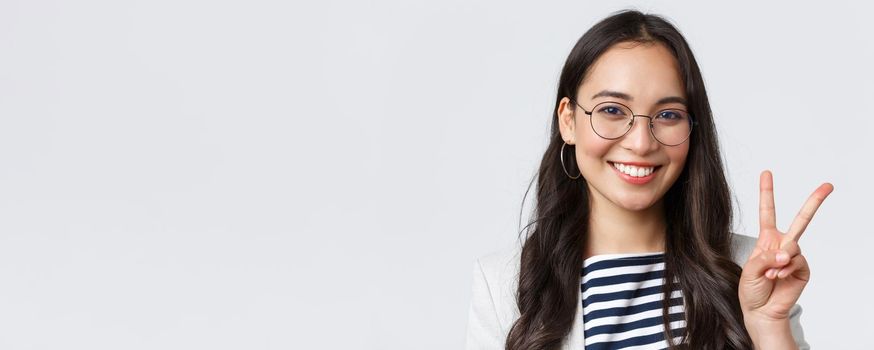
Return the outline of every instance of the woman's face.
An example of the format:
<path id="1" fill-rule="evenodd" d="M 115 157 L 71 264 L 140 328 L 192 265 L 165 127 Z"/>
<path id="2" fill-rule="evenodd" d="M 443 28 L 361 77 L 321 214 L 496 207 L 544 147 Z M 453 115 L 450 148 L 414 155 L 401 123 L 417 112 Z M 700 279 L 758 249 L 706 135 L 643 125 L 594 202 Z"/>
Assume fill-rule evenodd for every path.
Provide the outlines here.
<path id="1" fill-rule="evenodd" d="M 677 146 L 666 146 L 654 139 L 649 128 L 649 119 L 636 117 L 632 128 L 623 137 L 613 140 L 604 139 L 593 132 L 588 115 L 566 97 L 559 104 L 559 121 L 562 137 L 569 144 L 575 144 L 576 160 L 582 175 L 588 182 L 589 190 L 595 205 L 611 204 L 629 211 L 641 211 L 660 203 L 661 199 L 682 172 L 689 149 L 689 139 Z M 618 43 L 609 49 L 594 62 L 578 91 L 577 102 L 589 112 L 600 102 L 608 101 L 619 102 L 629 107 L 635 115 L 652 115 L 666 108 L 675 108 L 688 110 L 683 102 L 657 103 L 663 98 L 678 97 L 685 101 L 685 91 L 677 61 L 667 48 L 661 44 Z M 642 163 L 655 167 L 652 175 L 644 178 L 645 182 L 624 174 L 614 167 L 614 163 Z M 620 93 L 627 96 L 618 96 L 614 93 Z M 568 169 L 572 176 L 575 171 Z"/>

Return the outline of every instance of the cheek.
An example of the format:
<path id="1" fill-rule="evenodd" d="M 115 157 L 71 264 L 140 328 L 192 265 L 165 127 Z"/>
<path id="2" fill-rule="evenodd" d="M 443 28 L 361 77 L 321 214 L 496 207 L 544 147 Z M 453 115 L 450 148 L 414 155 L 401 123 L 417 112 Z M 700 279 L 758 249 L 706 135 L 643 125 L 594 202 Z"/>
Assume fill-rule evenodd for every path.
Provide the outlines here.
<path id="1" fill-rule="evenodd" d="M 680 146 L 677 146 L 669 153 L 672 163 L 676 163 L 680 165 L 684 165 L 688 157 L 689 149 L 688 142 Z"/>
<path id="2" fill-rule="evenodd" d="M 671 181 L 675 181 L 679 177 L 686 165 L 685 165 L 688 160 L 688 146 L 681 147 L 676 145 L 676 149 L 671 149 L 668 155 L 670 159 L 671 165 L 671 170 L 667 178 Z"/>
<path id="3" fill-rule="evenodd" d="M 576 159 L 578 164 L 580 165 L 581 171 L 585 173 L 587 171 L 586 166 L 595 166 L 604 161 L 603 158 L 608 152 L 611 146 L 611 142 L 606 142 L 600 138 L 596 140 L 589 137 L 583 137 L 578 141 L 576 148 Z"/>

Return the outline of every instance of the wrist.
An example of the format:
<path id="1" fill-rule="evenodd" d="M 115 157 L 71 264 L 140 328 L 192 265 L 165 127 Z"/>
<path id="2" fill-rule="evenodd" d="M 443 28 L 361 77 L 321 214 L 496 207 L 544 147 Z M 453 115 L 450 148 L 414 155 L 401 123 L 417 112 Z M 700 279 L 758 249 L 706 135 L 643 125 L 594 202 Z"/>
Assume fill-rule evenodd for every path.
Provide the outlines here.
<path id="1" fill-rule="evenodd" d="M 789 319 L 770 319 L 744 316 L 745 326 L 753 342 L 755 349 L 766 350 L 777 350 L 788 349 L 797 350 L 798 348 L 792 335 Z"/>

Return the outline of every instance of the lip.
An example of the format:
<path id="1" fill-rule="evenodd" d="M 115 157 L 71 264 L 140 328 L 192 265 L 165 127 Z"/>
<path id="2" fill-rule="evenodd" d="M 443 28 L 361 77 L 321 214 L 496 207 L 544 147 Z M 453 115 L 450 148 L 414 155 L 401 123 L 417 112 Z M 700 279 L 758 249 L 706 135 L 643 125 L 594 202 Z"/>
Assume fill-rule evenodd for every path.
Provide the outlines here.
<path id="1" fill-rule="evenodd" d="M 651 163 L 639 162 L 634 162 L 614 161 L 608 161 L 611 163 L 617 163 L 641 167 L 654 167 L 659 166 L 659 165 Z"/>
<path id="2" fill-rule="evenodd" d="M 639 165 L 642 166 L 654 166 L 655 168 L 652 173 L 644 177 L 633 177 L 622 172 L 617 169 L 612 163 L 614 162 L 608 162 L 608 164 L 618 176 L 630 184 L 641 185 L 645 184 L 651 181 L 662 167 L 661 165 Z M 638 163 L 636 164 L 632 162 L 633 163 L 621 163 L 629 165 L 645 164 L 647 163 Z"/>

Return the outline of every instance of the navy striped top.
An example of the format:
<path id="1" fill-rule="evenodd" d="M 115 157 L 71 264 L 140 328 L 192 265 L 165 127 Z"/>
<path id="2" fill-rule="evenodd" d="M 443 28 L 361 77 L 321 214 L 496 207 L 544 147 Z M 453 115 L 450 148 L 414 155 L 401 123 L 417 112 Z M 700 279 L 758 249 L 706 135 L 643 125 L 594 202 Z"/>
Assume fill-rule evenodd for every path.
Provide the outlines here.
<path id="1" fill-rule="evenodd" d="M 584 339 L 585 350 L 630 348 L 637 349 L 667 349 L 667 342 L 663 334 L 664 328 L 662 307 L 664 299 L 661 289 L 664 283 L 664 253 L 628 253 L 595 255 L 584 260 L 581 279 L 581 301 L 583 305 Z M 670 326 L 675 342 L 679 343 L 685 329 L 685 323 L 682 291 L 675 282 L 669 303 Z"/>

